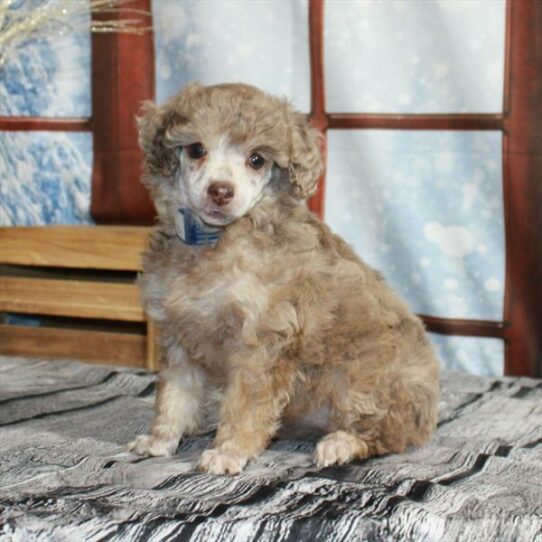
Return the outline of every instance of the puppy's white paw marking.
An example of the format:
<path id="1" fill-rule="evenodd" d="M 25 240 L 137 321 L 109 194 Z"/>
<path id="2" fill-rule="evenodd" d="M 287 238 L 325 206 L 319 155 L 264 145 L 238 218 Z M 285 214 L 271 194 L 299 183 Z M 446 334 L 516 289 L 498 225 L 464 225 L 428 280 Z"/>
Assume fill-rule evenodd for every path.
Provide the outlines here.
<path id="1" fill-rule="evenodd" d="M 342 432 L 337 432 L 323 438 L 317 445 L 314 458 L 318 467 L 325 467 L 336 464 L 341 465 L 351 461 L 355 456 L 356 448 L 354 438 L 346 433 Z"/>
<path id="2" fill-rule="evenodd" d="M 163 456 L 168 457 L 174 455 L 178 445 L 179 439 L 159 437 L 152 435 L 140 435 L 133 441 L 127 445 L 128 451 L 144 456 Z"/>
<path id="3" fill-rule="evenodd" d="M 198 464 L 198 470 L 212 474 L 219 475 L 227 474 L 232 475 L 238 474 L 242 471 L 246 464 L 248 459 L 247 457 L 232 451 L 228 451 L 218 448 L 205 450 L 202 454 Z"/>

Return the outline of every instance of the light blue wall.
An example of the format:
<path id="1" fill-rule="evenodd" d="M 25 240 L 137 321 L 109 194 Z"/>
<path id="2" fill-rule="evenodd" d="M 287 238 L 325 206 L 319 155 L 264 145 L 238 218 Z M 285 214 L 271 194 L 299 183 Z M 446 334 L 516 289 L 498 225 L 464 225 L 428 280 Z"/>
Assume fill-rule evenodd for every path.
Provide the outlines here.
<path id="1" fill-rule="evenodd" d="M 502 108 L 505 34 L 505 0 L 327 0 L 325 10 L 325 55 L 328 111 L 344 112 L 353 111 L 395 113 L 500 112 Z"/>

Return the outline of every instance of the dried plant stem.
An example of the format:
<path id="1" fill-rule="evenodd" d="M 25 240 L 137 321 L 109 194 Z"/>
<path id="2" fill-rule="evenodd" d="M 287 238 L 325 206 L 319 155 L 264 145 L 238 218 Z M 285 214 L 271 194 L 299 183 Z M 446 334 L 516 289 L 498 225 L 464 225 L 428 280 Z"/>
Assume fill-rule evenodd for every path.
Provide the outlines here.
<path id="1" fill-rule="evenodd" d="M 92 32 L 121 32 L 139 34 L 148 31 L 151 27 L 144 25 L 151 13 L 141 10 L 129 8 L 130 0 L 44 0 L 40 5 L 32 4 L 15 8 L 13 0 L 0 0 L 0 66 L 6 62 L 8 55 L 33 37 L 52 34 L 63 35 L 66 31 L 85 28 Z M 115 14 L 115 18 L 96 21 L 90 19 L 87 15 L 95 13 Z M 129 17 L 117 17 L 121 14 Z"/>

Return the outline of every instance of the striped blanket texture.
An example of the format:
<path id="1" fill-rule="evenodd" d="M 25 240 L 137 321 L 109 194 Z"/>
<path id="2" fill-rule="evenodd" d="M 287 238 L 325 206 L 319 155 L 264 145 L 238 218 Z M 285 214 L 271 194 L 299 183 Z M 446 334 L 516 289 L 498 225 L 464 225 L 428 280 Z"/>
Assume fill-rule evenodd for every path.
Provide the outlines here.
<path id="1" fill-rule="evenodd" d="M 319 469 L 310 462 L 315 440 L 278 440 L 241 475 L 234 477 L 215 477 L 193 471 L 200 452 L 211 444 L 212 434 L 184 439 L 174 458 L 138 458 L 123 451 L 123 445 L 148 428 L 152 416 L 155 376 L 138 370 L 69 362 L 0 357 L 0 541 L 55 541 L 281 541 L 542 541 L 542 382 L 531 379 L 492 379 L 454 373 L 443 374 L 439 429 L 431 443 L 423 448 L 339 467 Z"/>

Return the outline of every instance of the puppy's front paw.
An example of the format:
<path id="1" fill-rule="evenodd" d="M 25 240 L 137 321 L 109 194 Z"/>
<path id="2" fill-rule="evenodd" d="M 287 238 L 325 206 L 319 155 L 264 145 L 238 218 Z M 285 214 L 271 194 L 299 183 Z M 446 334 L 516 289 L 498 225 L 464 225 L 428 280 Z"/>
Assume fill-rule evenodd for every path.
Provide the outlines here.
<path id="1" fill-rule="evenodd" d="M 127 445 L 127 450 L 143 456 L 163 456 L 168 457 L 175 454 L 180 439 L 172 438 L 167 438 L 150 435 L 140 435 L 133 441 Z"/>
<path id="2" fill-rule="evenodd" d="M 325 467 L 337 464 L 341 465 L 351 461 L 355 457 L 357 448 L 355 438 L 347 433 L 342 431 L 338 431 L 328 435 L 318 442 L 315 452 L 314 459 L 318 467 Z"/>
<path id="3" fill-rule="evenodd" d="M 213 449 L 205 450 L 202 454 L 198 466 L 198 470 L 212 474 L 219 475 L 227 474 L 232 475 L 238 474 L 242 471 L 246 464 L 248 459 L 247 457 L 237 452 L 225 450 L 220 448 L 215 448 Z"/>

